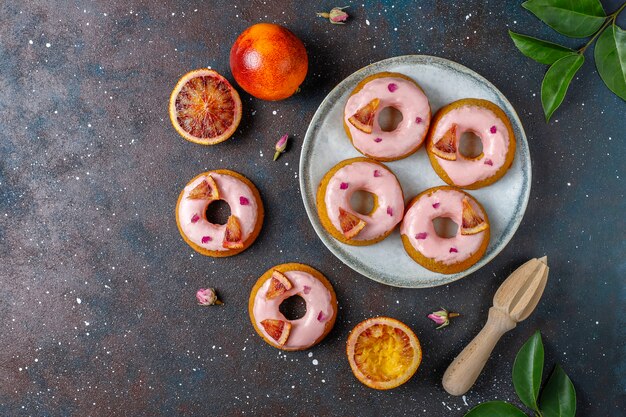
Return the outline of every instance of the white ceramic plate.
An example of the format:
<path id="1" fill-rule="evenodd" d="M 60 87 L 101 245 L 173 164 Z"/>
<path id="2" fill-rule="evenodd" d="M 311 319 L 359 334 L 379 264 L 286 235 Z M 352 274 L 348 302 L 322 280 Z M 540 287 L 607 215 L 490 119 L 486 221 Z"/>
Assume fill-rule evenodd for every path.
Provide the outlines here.
<path id="1" fill-rule="evenodd" d="M 391 286 L 416 288 L 443 285 L 459 279 L 472 273 L 491 261 L 508 243 L 519 226 L 528 202 L 531 182 L 531 164 L 527 140 L 521 123 L 513 107 L 500 91 L 482 76 L 457 63 L 433 56 L 411 55 L 391 58 L 370 65 L 349 76 L 331 91 L 320 105 L 309 126 L 303 143 L 299 169 L 301 191 L 307 214 L 317 234 L 330 251 L 354 270 L 374 280 Z M 334 239 L 321 225 L 316 208 L 316 193 L 319 183 L 326 172 L 340 161 L 362 155 L 354 148 L 345 134 L 342 122 L 344 106 L 352 90 L 363 78 L 382 71 L 398 72 L 406 75 L 418 82 L 428 96 L 433 114 L 443 105 L 462 98 L 480 98 L 490 100 L 502 108 L 510 119 L 516 136 L 517 146 L 514 163 L 504 177 L 490 186 L 468 192 L 481 202 L 489 215 L 491 228 L 491 239 L 486 253 L 480 261 L 466 271 L 449 275 L 432 272 L 415 263 L 404 251 L 398 228 L 383 241 L 373 245 L 361 247 L 346 245 Z M 423 145 L 416 153 L 400 161 L 385 163 L 396 175 L 400 181 L 407 202 L 420 192 L 428 188 L 446 184 L 434 173 Z"/>

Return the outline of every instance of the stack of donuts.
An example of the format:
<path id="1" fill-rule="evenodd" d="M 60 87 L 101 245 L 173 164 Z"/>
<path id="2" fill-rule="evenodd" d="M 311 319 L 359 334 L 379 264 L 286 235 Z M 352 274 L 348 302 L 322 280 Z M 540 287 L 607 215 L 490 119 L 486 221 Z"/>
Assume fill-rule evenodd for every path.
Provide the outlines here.
<path id="1" fill-rule="evenodd" d="M 363 79 L 351 93 L 344 109 L 343 123 L 346 133 L 354 147 L 365 156 L 342 161 L 329 170 L 320 182 L 317 194 L 317 209 L 322 225 L 336 239 L 348 245 L 372 245 L 388 237 L 396 226 L 400 225 L 400 234 L 406 252 L 415 262 L 432 271 L 447 274 L 456 273 L 470 268 L 483 256 L 489 243 L 490 227 L 488 215 L 482 205 L 466 191 L 488 186 L 503 177 L 513 162 L 516 143 L 511 123 L 503 110 L 490 101 L 472 98 L 462 99 L 445 105 L 432 117 L 428 98 L 420 86 L 410 78 L 400 73 L 382 72 Z M 382 163 L 405 158 L 417 151 L 424 143 L 433 169 L 447 185 L 428 189 L 411 198 L 406 205 L 402 188 L 394 173 Z M 379 122 L 380 113 L 389 106 L 402 113 L 402 119 L 392 131 L 383 130 Z M 468 156 L 461 152 L 461 136 L 469 132 L 480 139 L 482 150 L 481 154 Z M 355 192 L 367 192 L 373 196 L 373 208 L 366 214 L 353 209 L 351 200 Z M 439 236 L 433 221 L 440 218 L 448 218 L 457 225 L 456 233 L 451 236 Z"/>

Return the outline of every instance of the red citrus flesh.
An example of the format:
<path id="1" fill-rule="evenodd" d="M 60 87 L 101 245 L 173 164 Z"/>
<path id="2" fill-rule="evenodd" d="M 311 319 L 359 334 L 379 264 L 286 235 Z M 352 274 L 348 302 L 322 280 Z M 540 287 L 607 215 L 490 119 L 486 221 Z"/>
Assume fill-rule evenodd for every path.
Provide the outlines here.
<path id="1" fill-rule="evenodd" d="M 279 296 L 292 288 L 293 286 L 292 284 L 286 276 L 278 271 L 273 271 L 268 290 L 266 294 L 266 299 L 271 299 Z"/>
<path id="2" fill-rule="evenodd" d="M 234 249 L 238 249 L 243 248 L 242 233 L 239 221 L 235 215 L 231 215 L 228 219 L 226 226 L 226 231 L 224 236 L 223 245 L 224 248 Z"/>
<path id="3" fill-rule="evenodd" d="M 199 184 L 192 190 L 190 192 L 187 198 L 190 199 L 204 199 L 215 200 L 219 199 L 219 192 L 216 184 L 212 177 L 209 176 Z"/>
<path id="4" fill-rule="evenodd" d="M 280 346 L 284 345 L 288 339 L 290 333 L 291 327 L 291 323 L 282 320 L 272 319 L 268 319 L 261 321 L 261 324 L 270 337 Z"/>
<path id="5" fill-rule="evenodd" d="M 368 134 L 372 133 L 375 117 L 375 113 L 379 105 L 380 101 L 377 97 L 376 99 L 371 100 L 368 104 L 361 108 L 352 116 L 348 120 L 354 127 Z"/>
<path id="6" fill-rule="evenodd" d="M 478 215 L 471 205 L 467 197 L 464 197 L 462 201 L 463 210 L 462 215 L 462 220 L 461 235 L 471 235 L 476 234 L 485 230 L 489 227 L 485 220 Z"/>
<path id="7" fill-rule="evenodd" d="M 172 92 L 170 99 L 169 113 L 171 122 L 178 133 L 186 139 L 195 143 L 210 145 L 224 141 L 234 134 L 240 122 L 242 113 L 242 104 L 238 93 L 226 79 L 214 70 L 200 69 L 188 73 L 181 78 Z"/>
<path id="8" fill-rule="evenodd" d="M 448 160 L 457 160 L 457 137 L 456 132 L 457 126 L 452 124 L 452 127 L 444 134 L 442 138 L 435 142 L 431 148 L 431 151 L 437 156 L 443 159 Z"/>
<path id="9" fill-rule="evenodd" d="M 339 207 L 339 219 L 342 232 L 347 239 L 351 239 L 356 236 L 366 226 L 366 222 L 355 215 L 351 213 L 344 210 L 343 208 Z"/>

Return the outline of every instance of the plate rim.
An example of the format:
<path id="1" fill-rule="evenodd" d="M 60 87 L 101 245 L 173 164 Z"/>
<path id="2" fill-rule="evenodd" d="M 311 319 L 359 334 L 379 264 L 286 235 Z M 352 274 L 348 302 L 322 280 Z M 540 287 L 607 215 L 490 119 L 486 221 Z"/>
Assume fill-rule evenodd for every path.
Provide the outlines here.
<path id="1" fill-rule="evenodd" d="M 532 166 L 527 138 L 523 125 L 514 107 L 504 94 L 494 85 L 484 77 L 466 66 L 445 58 L 431 55 L 411 54 L 392 57 L 368 64 L 352 73 L 339 82 L 325 97 L 319 105 L 308 126 L 302 144 L 298 170 L 299 178 L 300 192 L 308 219 L 319 238 L 326 247 L 336 258 L 356 272 L 371 280 L 389 286 L 403 288 L 430 288 L 449 284 L 470 275 L 489 263 L 507 246 L 517 231 L 525 214 L 529 200 L 532 183 Z M 411 282 L 392 283 L 377 276 L 372 276 L 368 270 L 353 262 L 350 258 L 346 258 L 334 247 L 338 242 L 324 230 L 318 218 L 315 199 L 316 189 L 310 191 L 307 185 L 308 176 L 305 172 L 305 161 L 311 158 L 312 137 L 322 116 L 334 96 L 340 95 L 345 86 L 358 77 L 360 73 L 374 67 L 383 67 L 390 64 L 394 64 L 400 61 L 409 61 L 422 64 L 436 64 L 451 67 L 455 70 L 468 75 L 478 80 L 495 93 L 508 107 L 505 111 L 519 129 L 520 137 L 515 139 L 518 151 L 528 157 L 522 159 L 522 172 L 526 174 L 527 181 L 523 182 L 521 207 L 514 215 L 512 226 L 504 229 L 502 237 L 491 252 L 486 254 L 475 264 L 464 271 L 453 274 L 437 274 L 438 279 L 425 282 Z M 311 193 L 313 204 L 309 205 L 307 201 L 307 192 Z"/>

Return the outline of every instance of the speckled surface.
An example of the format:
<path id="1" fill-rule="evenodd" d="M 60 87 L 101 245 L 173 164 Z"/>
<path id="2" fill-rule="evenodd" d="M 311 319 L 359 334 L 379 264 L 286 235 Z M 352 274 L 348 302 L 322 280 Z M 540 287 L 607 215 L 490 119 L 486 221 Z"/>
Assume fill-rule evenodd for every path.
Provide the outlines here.
<path id="1" fill-rule="evenodd" d="M 187 2 L 80 1 L 62 2 L 8 0 L 0 6 L 0 415 L 301 415 L 373 416 L 386 415 L 460 416 L 477 402 L 498 398 L 519 404 L 509 378 L 515 352 L 537 328 L 543 331 L 548 367 L 559 361 L 577 386 L 579 416 L 622 416 L 626 408 L 625 287 L 626 270 L 624 176 L 626 105 L 602 84 L 589 57 L 551 123 L 544 123 L 538 90 L 545 67 L 519 55 L 505 33 L 508 28 L 557 41 L 564 40 L 512 1 L 352 3 L 353 20 L 341 27 L 314 17 L 314 12 L 335 5 L 293 1 Z M 515 237 L 499 256 L 477 273 L 449 286 L 415 290 L 386 287 L 361 276 L 339 263 L 317 238 L 305 215 L 297 179 L 300 145 L 308 123 L 323 97 L 343 78 L 367 64 L 393 56 L 412 53 L 438 55 L 468 66 L 494 83 L 514 105 L 524 123 L 533 160 L 533 184 L 527 212 Z M 238 32 L 261 20 L 285 24 L 303 39 L 309 53 L 310 72 L 298 96 L 278 103 L 261 102 L 243 93 L 244 117 L 235 138 L 210 149 L 183 141 L 171 127 L 166 112 L 169 93 L 179 76 L 191 69 L 209 65 L 232 80 L 228 66 L 228 51 Z M 260 341 L 246 313 L 249 290 L 260 274 L 271 265 L 291 261 L 308 263 L 322 271 L 334 284 L 341 307 L 336 326 L 324 342 L 310 351 L 283 354 Z M 214 168 L 233 168 L 254 181 L 263 196 L 268 216 L 258 241 L 241 256 L 215 260 L 195 254 L 179 237 L 172 211 L 181 187 L 197 173 Z M 439 382 L 448 363 L 482 326 L 494 291 L 507 274 L 525 259 L 547 253 L 552 271 L 544 298 L 534 315 L 502 340 L 482 377 L 465 399 L 447 396 Z M 376 393 L 355 381 L 343 353 L 348 332 L 361 319 L 384 314 L 400 319 L 416 330 L 424 349 L 424 361 L 414 378 L 397 390 Z M 437 332 L 424 315 L 441 305 L 463 313 L 449 328 Z M 194 304 L 196 288 L 216 285 L 226 305 L 204 309 Z M 272 146 L 282 133 L 292 134 L 292 145 L 278 162 L 272 162 Z M 610 12 L 620 2 L 604 2 Z"/>

